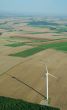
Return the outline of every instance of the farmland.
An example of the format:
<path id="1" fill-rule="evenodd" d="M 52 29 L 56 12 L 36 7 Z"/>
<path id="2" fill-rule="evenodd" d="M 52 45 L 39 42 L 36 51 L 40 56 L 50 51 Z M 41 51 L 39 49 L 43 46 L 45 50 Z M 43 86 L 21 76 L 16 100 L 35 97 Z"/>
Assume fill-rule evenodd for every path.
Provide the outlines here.
<path id="1" fill-rule="evenodd" d="M 50 105 L 59 107 L 62 110 L 67 110 L 67 27 L 65 24 L 67 21 L 61 19 L 61 20 L 54 18 L 53 19 L 49 18 L 42 18 L 20 17 L 14 18 L 8 18 L 0 19 L 0 64 L 0 96 L 10 97 L 12 98 L 21 99 L 26 101 L 35 103 L 40 104 L 40 103 L 44 98 L 46 93 L 45 88 L 45 78 L 42 78 L 42 75 L 46 73 L 45 64 L 44 66 L 45 62 L 47 66 L 50 73 L 54 75 L 59 79 L 57 80 L 52 79 L 54 78 L 49 77 L 49 91 Z"/>
<path id="2" fill-rule="evenodd" d="M 26 57 L 30 56 L 39 52 L 43 50 L 45 50 L 51 48 L 57 49 L 63 51 L 67 51 L 67 42 L 62 42 L 60 43 L 55 43 L 51 44 L 53 43 L 46 45 L 48 44 L 44 45 L 45 44 L 41 45 L 40 45 L 37 47 L 30 49 L 17 53 L 11 56 L 13 56 Z"/>

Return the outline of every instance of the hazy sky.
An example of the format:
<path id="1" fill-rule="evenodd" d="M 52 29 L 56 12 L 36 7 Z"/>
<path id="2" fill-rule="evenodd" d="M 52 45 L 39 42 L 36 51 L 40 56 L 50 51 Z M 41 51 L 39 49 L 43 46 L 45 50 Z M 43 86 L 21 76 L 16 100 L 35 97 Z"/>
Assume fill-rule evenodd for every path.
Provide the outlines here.
<path id="1" fill-rule="evenodd" d="M 52 15 L 67 15 L 67 0 L 0 0 L 0 12 L 7 12 L 16 13 L 31 14 L 37 14 Z"/>

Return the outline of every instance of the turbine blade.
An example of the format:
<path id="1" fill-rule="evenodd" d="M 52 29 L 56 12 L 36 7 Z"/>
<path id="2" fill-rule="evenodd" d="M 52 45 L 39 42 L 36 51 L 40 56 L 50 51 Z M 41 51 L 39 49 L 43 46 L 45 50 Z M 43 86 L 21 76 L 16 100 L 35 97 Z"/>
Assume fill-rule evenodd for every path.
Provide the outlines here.
<path id="1" fill-rule="evenodd" d="M 46 64 L 45 63 L 46 69 L 47 74 L 48 73 L 48 69 Z"/>
<path id="2" fill-rule="evenodd" d="M 50 76 L 55 78 L 56 80 L 57 78 L 57 77 L 49 73 L 48 73 Z"/>
<path id="3" fill-rule="evenodd" d="M 44 78 L 46 77 L 46 74 L 42 73 L 41 72 L 41 77 Z"/>

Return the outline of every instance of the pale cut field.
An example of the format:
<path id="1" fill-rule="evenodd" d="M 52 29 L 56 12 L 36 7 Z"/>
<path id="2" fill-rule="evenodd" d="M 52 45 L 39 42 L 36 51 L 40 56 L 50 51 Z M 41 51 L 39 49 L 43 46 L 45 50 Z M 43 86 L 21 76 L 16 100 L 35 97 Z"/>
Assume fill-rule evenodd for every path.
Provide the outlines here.
<path id="1" fill-rule="evenodd" d="M 44 63 L 46 63 L 48 67 L 50 73 L 56 76 L 58 79 L 56 80 L 50 77 L 49 78 L 49 97 L 51 101 L 50 100 L 51 105 L 60 107 L 61 109 L 62 110 L 67 110 L 67 72 L 66 74 L 67 68 L 67 54 L 62 52 L 50 49 L 48 49 L 48 50 L 40 52 L 32 56 L 25 59 L 24 61 L 22 60 L 20 64 L 18 64 L 11 69 L 9 71 L 4 74 L 0 76 L 0 95 L 23 99 L 28 101 L 33 102 L 40 103 L 42 100 L 44 98 L 30 88 L 25 85 L 24 82 L 34 88 L 38 91 L 43 94 L 45 94 L 45 78 L 42 77 L 42 74 L 45 74 L 46 72 Z M 15 79 L 10 76 L 11 75 L 17 78 L 18 80 Z M 18 81 L 19 80 L 23 81 L 23 84 Z"/>
<path id="2" fill-rule="evenodd" d="M 25 34 L 20 33 L 16 32 L 18 33 L 14 32 L 9 32 L 7 33 L 7 32 L 2 35 L 3 36 L 7 37 L 6 36 L 8 37 L 11 36 L 12 37 L 16 37 L 17 39 L 17 37 L 21 38 L 19 37 L 24 38 L 28 38 L 41 39 L 50 39 L 48 40 L 52 39 L 56 39 L 67 38 L 67 37 L 62 35 L 60 37 L 59 35 L 55 33 L 54 35 L 54 33 L 50 33 L 40 34 L 27 34 L 29 33 Z"/>
<path id="3" fill-rule="evenodd" d="M 21 57 L 15 58 L 17 57 L 7 56 L 9 55 L 13 53 L 13 54 L 20 51 L 24 51 L 24 50 L 32 48 L 32 46 L 31 46 L 23 45 L 25 46 L 16 47 L 2 46 L 0 46 L 0 74 L 4 73 L 5 72 L 9 69 L 11 68 L 15 65 L 21 62 L 22 61 L 24 61 L 24 58 L 19 58 Z M 3 42 L 1 39 L 0 41 L 2 41 L 2 44 L 5 43 L 3 44 L 7 44 L 6 40 L 3 40 Z M 8 44 L 9 44 L 9 43 L 8 42 Z"/>
<path id="4" fill-rule="evenodd" d="M 19 58 L 17 58 L 9 56 L 4 56 L 0 55 L 0 74 L 2 74 L 7 71 L 9 71 L 7 70 L 13 67 L 13 66 L 21 62 L 23 59 Z"/>
<path id="5" fill-rule="evenodd" d="M 10 42 L 8 42 L 8 41 L 4 39 L 0 39 L 0 45 L 5 45 Z"/>
<path id="6" fill-rule="evenodd" d="M 25 25 L 26 26 L 15 26 L 15 29 L 19 29 L 20 31 L 20 29 L 25 31 L 34 32 L 53 32 L 51 30 L 47 28 L 43 28 L 33 27 Z"/>
<path id="7" fill-rule="evenodd" d="M 32 46 L 23 45 L 25 46 L 14 47 L 4 46 L 0 46 L 0 57 L 3 56 L 9 56 L 7 55 L 12 54 L 22 51 L 32 48 Z"/>

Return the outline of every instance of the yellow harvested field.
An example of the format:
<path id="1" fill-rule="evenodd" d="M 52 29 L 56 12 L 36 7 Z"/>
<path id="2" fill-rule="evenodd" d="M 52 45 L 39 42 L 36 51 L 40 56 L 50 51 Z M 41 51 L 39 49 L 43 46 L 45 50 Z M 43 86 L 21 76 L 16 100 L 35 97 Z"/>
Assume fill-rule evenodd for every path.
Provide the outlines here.
<path id="1" fill-rule="evenodd" d="M 55 33 L 56 34 L 52 33 L 48 33 L 38 34 L 27 34 L 29 33 L 25 34 L 27 33 L 24 34 L 16 32 L 7 32 L 9 33 L 4 33 L 3 36 L 7 36 L 10 37 L 8 36 L 12 37 L 16 37 L 17 39 L 17 37 L 21 38 L 19 37 L 24 38 L 32 38 L 37 39 L 35 38 L 40 39 L 50 39 L 48 40 L 53 39 L 58 39 L 65 38 L 67 37 L 63 35 L 59 35 Z"/>
<path id="2" fill-rule="evenodd" d="M 14 28 L 19 29 L 21 29 L 25 31 L 34 32 L 51 32 L 51 30 L 46 28 L 38 28 L 25 25 L 26 26 L 19 26 Z"/>
<path id="3" fill-rule="evenodd" d="M 7 71 L 7 70 L 11 68 L 15 65 L 21 62 L 23 60 L 20 58 L 15 58 L 14 56 L 14 58 L 10 56 L 0 56 L 0 74 L 2 74 Z"/>
<path id="4" fill-rule="evenodd" d="M 28 46 L 24 45 L 26 46 L 14 47 L 4 46 L 0 46 L 0 74 L 4 73 L 5 72 L 11 68 L 15 65 L 21 62 L 22 61 L 24 61 L 24 58 L 22 58 L 18 57 L 18 58 L 10 56 L 9 55 L 13 53 L 13 54 L 17 52 L 24 51 L 24 50 L 32 48 L 32 46 Z M 2 41 L 2 43 L 3 43 L 3 42 Z M 4 44 L 5 44 L 5 43 L 4 42 Z"/>
<path id="5" fill-rule="evenodd" d="M 65 53 L 50 49 L 48 49 L 48 50 L 40 52 L 32 56 L 25 59 L 24 61 L 22 60 L 20 64 L 18 64 L 11 69 L 7 72 L 6 73 L 6 74 L 1 75 L 0 78 L 0 95 L 4 96 L 8 96 L 16 98 L 20 98 L 25 100 L 33 102 L 40 103 L 43 98 L 41 95 L 36 92 L 31 88 L 27 86 L 28 85 L 34 88 L 34 89 L 38 91 L 42 94 L 45 94 L 45 76 L 43 79 L 42 75 L 46 73 L 45 65 L 44 64 L 46 63 L 48 67 L 49 72 L 57 77 L 57 80 L 56 80 L 51 77 L 49 77 L 49 96 L 51 105 L 60 107 L 61 108 L 65 110 L 66 110 L 67 106 L 66 101 L 67 103 L 67 92 L 66 94 L 67 86 L 67 73 L 66 75 L 67 67 L 67 54 L 65 54 Z M 63 101 L 64 98 L 64 103 Z M 26 83 L 27 85 L 25 85 Z"/>
<path id="6" fill-rule="evenodd" d="M 4 45 L 3 44 L 5 45 L 9 42 L 7 40 L 1 39 L 0 40 L 0 45 Z"/>

